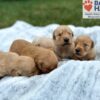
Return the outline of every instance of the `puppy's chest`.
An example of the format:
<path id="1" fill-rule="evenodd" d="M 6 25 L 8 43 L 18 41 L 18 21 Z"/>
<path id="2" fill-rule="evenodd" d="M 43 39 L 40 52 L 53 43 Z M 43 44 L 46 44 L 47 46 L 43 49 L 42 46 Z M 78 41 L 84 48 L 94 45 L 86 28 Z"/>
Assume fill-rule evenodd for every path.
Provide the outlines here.
<path id="1" fill-rule="evenodd" d="M 59 50 L 59 54 L 61 58 L 69 58 L 72 54 L 72 50 L 70 50 L 67 48 L 60 48 Z"/>
<path id="2" fill-rule="evenodd" d="M 62 50 L 61 55 L 63 58 L 67 58 L 71 56 L 71 55 L 70 51 L 63 51 Z"/>

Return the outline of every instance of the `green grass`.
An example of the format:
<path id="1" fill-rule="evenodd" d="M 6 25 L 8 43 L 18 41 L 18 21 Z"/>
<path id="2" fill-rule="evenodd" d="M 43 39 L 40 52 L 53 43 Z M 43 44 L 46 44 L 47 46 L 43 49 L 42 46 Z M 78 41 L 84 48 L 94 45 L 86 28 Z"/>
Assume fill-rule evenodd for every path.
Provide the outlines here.
<path id="1" fill-rule="evenodd" d="M 18 20 L 22 20 L 34 25 L 39 26 L 43 25 L 41 26 L 47 25 L 52 23 L 65 24 L 73 24 L 79 26 L 87 26 L 100 25 L 99 19 L 95 20 L 90 20 L 82 19 L 82 8 L 81 3 L 82 5 L 82 0 L 0 0 L 0 28 L 11 26 L 12 24 Z"/>

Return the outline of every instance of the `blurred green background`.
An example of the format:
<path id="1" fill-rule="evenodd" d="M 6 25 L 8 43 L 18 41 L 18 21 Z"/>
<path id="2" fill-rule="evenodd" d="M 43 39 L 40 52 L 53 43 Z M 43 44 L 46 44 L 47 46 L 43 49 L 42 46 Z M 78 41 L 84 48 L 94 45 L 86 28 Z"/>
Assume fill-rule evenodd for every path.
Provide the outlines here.
<path id="1" fill-rule="evenodd" d="M 47 25 L 52 23 L 63 24 L 72 24 L 78 26 L 89 26 L 100 25 L 99 19 L 94 20 L 94 19 L 91 20 L 87 19 L 83 19 L 82 16 L 82 0 L 0 0 L 0 28 L 11 26 L 13 24 L 18 20 L 22 20 L 27 22 L 33 25 L 40 26 L 42 26 Z"/>

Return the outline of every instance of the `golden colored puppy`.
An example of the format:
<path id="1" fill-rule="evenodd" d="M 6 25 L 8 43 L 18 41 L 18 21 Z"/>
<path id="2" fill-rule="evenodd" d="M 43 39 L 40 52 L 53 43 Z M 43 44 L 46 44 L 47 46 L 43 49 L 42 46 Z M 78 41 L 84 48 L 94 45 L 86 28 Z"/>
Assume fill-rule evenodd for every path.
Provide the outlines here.
<path id="1" fill-rule="evenodd" d="M 87 35 L 83 35 L 78 37 L 77 37 L 75 41 L 75 47 L 74 54 L 73 58 L 77 60 L 91 60 L 95 59 L 96 55 L 94 48 L 94 43 L 92 39 L 88 36 Z"/>
<path id="2" fill-rule="evenodd" d="M 10 53 L 6 52 L 0 52 L 0 77 L 3 77 L 8 75 L 9 76 L 30 76 L 38 74 L 38 70 L 35 66 L 34 60 L 30 57 L 24 56 L 20 56 L 15 53 L 9 52 Z"/>
<path id="3" fill-rule="evenodd" d="M 23 40 L 15 40 L 12 44 L 10 50 L 10 51 L 18 53 L 19 55 L 23 55 L 32 57 L 34 60 L 38 69 L 42 72 L 40 73 L 47 73 L 56 68 L 58 64 L 58 61 L 56 56 L 52 50 L 51 52 L 51 50 L 36 46 L 33 46 L 33 44 L 27 41 Z"/>
<path id="4" fill-rule="evenodd" d="M 60 25 L 57 29 L 56 28 L 53 34 L 53 38 L 56 49 L 56 51 L 55 51 L 59 58 L 63 59 L 64 58 L 70 58 L 72 56 L 74 47 L 73 34 L 73 33 L 69 27 L 64 25 Z"/>
<path id="5" fill-rule="evenodd" d="M 41 37 L 38 39 L 33 41 L 32 43 L 33 45 L 45 48 L 55 51 L 55 46 L 53 40 L 49 38 L 45 37 Z"/>

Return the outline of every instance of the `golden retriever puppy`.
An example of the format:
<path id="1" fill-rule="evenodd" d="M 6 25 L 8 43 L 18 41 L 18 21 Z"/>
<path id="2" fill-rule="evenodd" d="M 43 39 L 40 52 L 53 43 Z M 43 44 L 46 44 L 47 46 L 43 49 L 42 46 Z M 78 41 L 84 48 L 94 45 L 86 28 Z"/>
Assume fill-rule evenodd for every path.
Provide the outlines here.
<path id="1" fill-rule="evenodd" d="M 56 29 L 55 30 L 53 34 L 53 38 L 56 49 L 56 51 L 55 51 L 57 55 L 60 59 L 66 58 L 70 58 L 72 56 L 74 47 L 73 34 L 73 33 L 69 27 L 65 25 L 61 25 Z"/>
<path id="2" fill-rule="evenodd" d="M 34 61 L 31 57 L 23 56 L 19 56 L 18 54 L 10 52 L 1 52 L 0 50 L 0 77 L 9 76 L 30 76 L 38 74 L 38 70 L 35 66 L 35 62 Z"/>
<path id="3" fill-rule="evenodd" d="M 96 56 L 96 54 L 94 48 L 94 43 L 92 39 L 88 36 L 87 35 L 84 35 L 77 37 L 75 41 L 75 46 L 73 59 L 78 60 L 94 60 Z"/>
<path id="4" fill-rule="evenodd" d="M 25 40 L 24 40 L 18 39 L 20 40 L 15 40 L 12 44 L 10 50 L 10 51 L 18 53 L 19 55 L 23 55 L 32 57 L 34 60 L 38 69 L 39 69 L 41 73 L 47 73 L 56 68 L 58 64 L 58 61 L 56 56 L 52 50 L 51 52 L 51 50 L 36 46 L 33 46 L 33 44 Z"/>
<path id="5" fill-rule="evenodd" d="M 41 37 L 36 40 L 33 40 L 32 44 L 36 46 L 38 46 L 49 49 L 53 51 L 55 51 L 55 46 L 53 40 L 49 38 L 45 37 Z"/>

